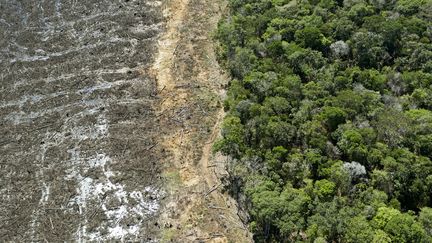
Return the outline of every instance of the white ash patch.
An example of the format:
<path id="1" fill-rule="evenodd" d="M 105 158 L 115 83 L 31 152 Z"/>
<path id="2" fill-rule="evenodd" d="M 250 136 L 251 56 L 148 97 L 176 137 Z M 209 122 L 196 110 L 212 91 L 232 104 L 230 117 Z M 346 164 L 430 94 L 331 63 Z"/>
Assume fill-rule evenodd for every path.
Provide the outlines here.
<path id="1" fill-rule="evenodd" d="M 164 194 L 157 189 L 150 187 L 146 187 L 141 191 L 129 191 L 120 183 L 113 183 L 110 179 L 116 175 L 115 171 L 110 170 L 109 166 L 112 162 L 111 158 L 105 154 L 101 153 L 91 158 L 80 158 L 80 153 L 75 150 L 69 150 L 74 161 L 82 161 L 88 166 L 83 171 L 78 173 L 75 167 L 70 173 L 67 179 L 74 179 L 80 182 L 77 188 L 77 195 L 69 201 L 70 207 L 77 205 L 79 209 L 79 213 L 85 217 L 77 233 L 77 239 L 101 240 L 114 239 L 124 239 L 125 237 L 138 236 L 140 232 L 140 224 L 144 222 L 146 216 L 149 216 L 157 212 L 159 208 L 159 198 Z M 98 226 L 96 231 L 88 232 L 88 228 L 86 225 L 88 222 L 86 214 L 90 201 L 96 201 L 100 203 L 100 207 L 107 219 L 104 225 Z M 82 176 L 90 169 L 95 169 L 103 172 L 103 176 L 97 179 Z M 136 223 L 124 225 L 123 221 L 133 218 L 137 218 Z M 114 200 L 120 206 L 112 208 L 109 202 Z M 103 236 L 101 232 L 104 228 L 109 233 Z M 76 166 L 80 163 L 71 163 Z"/>
<path id="2" fill-rule="evenodd" d="M 154 7 L 158 7 L 162 5 L 162 1 L 145 1 L 144 3 L 148 6 Z"/>

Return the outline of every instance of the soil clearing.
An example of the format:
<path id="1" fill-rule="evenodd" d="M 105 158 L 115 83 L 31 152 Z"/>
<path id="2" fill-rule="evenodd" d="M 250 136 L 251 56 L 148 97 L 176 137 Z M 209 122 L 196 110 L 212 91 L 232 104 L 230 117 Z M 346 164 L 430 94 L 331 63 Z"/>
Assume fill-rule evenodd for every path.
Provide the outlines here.
<path id="1" fill-rule="evenodd" d="M 161 97 L 160 112 L 161 116 L 160 127 L 166 131 L 163 135 L 161 143 L 166 150 L 167 156 L 164 163 L 164 176 L 167 180 L 168 196 L 164 203 L 163 210 L 160 217 L 161 237 L 163 241 L 186 242 L 251 242 L 251 236 L 240 219 L 236 202 L 226 193 L 222 192 L 223 186 L 220 178 L 224 176 L 226 159 L 220 155 L 215 158 L 212 153 L 212 144 L 219 135 L 221 122 L 224 115 L 222 104 L 224 93 L 224 86 L 228 83 L 228 78 L 221 70 L 216 60 L 211 34 L 216 28 L 226 3 L 220 0 L 172 0 L 167 6 L 165 13 L 168 19 L 166 30 L 159 43 L 159 52 L 153 69 L 157 76 L 157 82 Z"/>
<path id="2" fill-rule="evenodd" d="M 113 241 L 174 242 L 251 242 L 250 237 L 239 217 L 235 201 L 222 191 L 223 185 L 220 179 L 225 173 L 225 157 L 214 158 L 211 152 L 212 144 L 219 134 L 219 128 L 224 114 L 222 108 L 223 88 L 229 79 L 221 72 L 215 57 L 211 35 L 225 7 L 223 0 L 171 0 L 166 2 L 149 0 L 90 0 L 81 2 L 57 0 L 34 1 L 0 0 L 0 37 L 0 58 L 0 184 L 0 241 L 13 242 Z"/>
<path id="3" fill-rule="evenodd" d="M 163 31 L 162 2 L 135 0 L 126 1 L 92 0 L 78 2 L 58 0 L 34 1 L 0 0 L 0 110 L 0 242 L 120 241 L 153 241 L 159 230 L 154 224 L 164 194 L 163 181 L 160 175 L 160 161 L 163 149 L 158 145 L 159 125 L 155 111 L 159 102 L 155 79 L 147 72 L 154 62 L 154 54 L 157 50 L 157 41 Z"/>

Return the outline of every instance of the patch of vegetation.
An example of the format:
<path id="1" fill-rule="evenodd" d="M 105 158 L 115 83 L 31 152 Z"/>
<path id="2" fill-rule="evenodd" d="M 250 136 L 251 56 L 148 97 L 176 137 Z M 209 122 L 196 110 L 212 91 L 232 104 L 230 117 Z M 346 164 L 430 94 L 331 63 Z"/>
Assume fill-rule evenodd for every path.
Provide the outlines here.
<path id="1" fill-rule="evenodd" d="M 219 23 L 217 37 L 220 42 L 219 57 L 232 76 L 225 105 L 227 113 L 222 129 L 223 138 L 215 144 L 215 149 L 234 158 L 230 177 L 233 190 L 246 195 L 245 205 L 251 216 L 250 226 L 257 242 L 432 242 L 432 92 L 432 0 L 405 1 L 349 0 L 229 0 L 230 15 Z"/>
<path id="2" fill-rule="evenodd" d="M 163 229 L 162 230 L 162 237 L 161 241 L 164 242 L 172 242 L 176 235 L 176 230 L 172 228 L 165 228 Z"/>
<path id="3" fill-rule="evenodd" d="M 182 180 L 179 172 L 177 171 L 169 171 L 171 172 L 167 172 L 163 173 L 163 177 L 165 178 L 166 182 L 168 188 L 172 190 L 176 190 L 182 183 Z"/>

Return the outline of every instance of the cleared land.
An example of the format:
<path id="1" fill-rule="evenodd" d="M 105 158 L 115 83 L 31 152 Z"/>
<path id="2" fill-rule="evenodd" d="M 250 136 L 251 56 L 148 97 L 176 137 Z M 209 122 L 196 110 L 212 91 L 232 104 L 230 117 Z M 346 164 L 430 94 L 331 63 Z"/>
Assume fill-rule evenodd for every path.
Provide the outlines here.
<path id="1" fill-rule="evenodd" d="M 50 241 L 101 239 L 152 239 L 153 218 L 158 210 L 162 194 L 159 168 L 160 148 L 157 144 L 158 125 L 154 108 L 158 101 L 155 79 L 147 70 L 152 65 L 158 37 L 163 28 L 162 3 L 154 1 L 38 1 L 12 1 L 0 0 L 0 71 L 0 172 L 0 239 L 16 241 Z"/>
<path id="2" fill-rule="evenodd" d="M 220 123 L 223 117 L 222 99 L 224 95 L 224 87 L 228 81 L 228 77 L 222 73 L 215 56 L 212 34 L 225 8 L 225 1 L 197 0 L 175 0 L 169 2 L 165 13 L 168 19 L 165 33 L 161 38 L 159 44 L 159 50 L 154 67 L 157 74 L 158 87 L 162 101 L 160 105 L 160 127 L 164 128 L 161 134 L 162 142 L 167 156 L 163 161 L 163 175 L 166 180 L 167 197 L 163 202 L 163 208 L 158 222 L 161 227 L 161 237 L 162 241 L 187 242 L 250 242 L 251 238 L 239 216 L 243 214 L 238 209 L 236 203 L 224 190 L 224 184 L 220 181 L 227 174 L 225 169 L 227 158 L 220 156 L 214 157 L 211 152 L 212 144 L 219 134 Z"/>
<path id="3" fill-rule="evenodd" d="M 214 56 L 211 34 L 224 8 L 223 1 L 174 0 L 166 2 L 150 1 L 43 1 L 39 2 L 6 0 L 0 0 L 0 140 L 0 239 L 14 241 L 44 241 L 123 240 L 191 242 L 249 242 L 250 238 L 241 221 L 235 202 L 224 192 L 220 178 L 224 176 L 225 158 L 211 156 L 211 145 L 219 133 L 219 124 L 223 115 L 221 100 L 228 79 L 221 72 Z"/>

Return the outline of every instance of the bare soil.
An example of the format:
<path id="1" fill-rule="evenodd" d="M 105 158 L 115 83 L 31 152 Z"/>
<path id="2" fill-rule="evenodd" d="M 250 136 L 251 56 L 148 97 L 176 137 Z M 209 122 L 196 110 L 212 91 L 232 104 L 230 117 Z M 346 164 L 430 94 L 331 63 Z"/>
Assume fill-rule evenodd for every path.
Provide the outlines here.
<path id="1" fill-rule="evenodd" d="M 224 115 L 222 104 L 224 93 L 223 87 L 227 84 L 228 78 L 221 70 L 216 60 L 214 49 L 214 43 L 211 36 L 225 8 L 225 2 L 221 0 L 173 0 L 168 3 L 165 13 L 168 19 L 165 33 L 159 41 L 159 50 L 153 70 L 157 73 L 157 83 L 161 98 L 160 111 L 160 126 L 164 131 L 161 142 L 168 155 L 164 160 L 164 177 L 167 181 L 168 196 L 164 202 L 164 206 L 159 219 L 162 241 L 185 242 L 251 242 L 251 236 L 238 216 L 239 212 L 235 201 L 226 193 L 222 191 L 223 185 L 220 178 L 225 176 L 225 169 L 226 157 L 212 155 L 212 144 L 219 135 L 220 124 Z"/>

